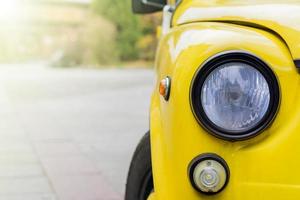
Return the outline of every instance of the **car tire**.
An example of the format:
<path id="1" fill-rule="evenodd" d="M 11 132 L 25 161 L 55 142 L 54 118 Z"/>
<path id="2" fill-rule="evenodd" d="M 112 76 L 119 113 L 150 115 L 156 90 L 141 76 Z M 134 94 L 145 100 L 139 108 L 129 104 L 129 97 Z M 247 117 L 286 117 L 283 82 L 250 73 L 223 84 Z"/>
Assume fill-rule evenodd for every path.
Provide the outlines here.
<path id="1" fill-rule="evenodd" d="M 136 149 L 131 162 L 127 180 L 125 196 L 125 200 L 147 200 L 153 190 L 153 184 L 152 171 L 151 158 L 150 135 L 148 131 L 143 137 L 139 143 Z"/>

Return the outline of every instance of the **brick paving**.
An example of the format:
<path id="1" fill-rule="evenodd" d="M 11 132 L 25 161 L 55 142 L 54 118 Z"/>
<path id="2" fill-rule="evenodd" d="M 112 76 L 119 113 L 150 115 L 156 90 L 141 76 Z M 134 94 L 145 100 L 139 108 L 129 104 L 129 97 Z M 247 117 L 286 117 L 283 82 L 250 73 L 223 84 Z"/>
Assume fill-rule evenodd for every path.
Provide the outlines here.
<path id="1" fill-rule="evenodd" d="M 0 66 L 0 200 L 119 200 L 123 198 L 126 175 L 131 157 L 135 146 L 148 127 L 148 112 L 152 82 L 152 70 L 93 70 L 71 69 L 52 69 L 35 65 L 29 66 Z"/>

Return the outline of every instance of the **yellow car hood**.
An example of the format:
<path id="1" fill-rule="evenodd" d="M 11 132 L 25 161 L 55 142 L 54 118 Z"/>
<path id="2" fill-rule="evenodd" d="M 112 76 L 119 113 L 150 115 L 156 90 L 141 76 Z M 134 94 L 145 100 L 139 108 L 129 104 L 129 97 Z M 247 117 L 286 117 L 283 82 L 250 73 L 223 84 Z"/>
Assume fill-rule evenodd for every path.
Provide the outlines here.
<path id="1" fill-rule="evenodd" d="M 274 0 L 270 1 L 264 0 L 183 0 L 181 4 L 178 7 L 173 19 L 173 26 L 194 22 L 217 21 L 231 23 L 235 23 L 250 26 L 261 28 L 272 32 L 285 41 L 290 50 L 292 56 L 294 60 L 300 60 L 300 0 L 296 1 L 288 0 L 284 1 Z M 298 65 L 300 61 L 297 61 Z"/>

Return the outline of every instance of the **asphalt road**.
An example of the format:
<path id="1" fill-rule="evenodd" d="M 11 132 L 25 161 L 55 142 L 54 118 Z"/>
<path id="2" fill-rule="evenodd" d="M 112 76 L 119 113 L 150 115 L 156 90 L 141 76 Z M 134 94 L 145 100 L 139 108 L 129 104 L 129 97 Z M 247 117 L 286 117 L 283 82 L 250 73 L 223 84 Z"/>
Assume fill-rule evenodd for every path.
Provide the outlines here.
<path id="1" fill-rule="evenodd" d="M 153 74 L 151 70 L 117 69 L 102 70 L 82 69 L 53 69 L 36 65 L 0 66 L 0 200 L 119 200 L 123 198 L 126 177 L 129 163 L 135 147 L 141 137 L 148 128 L 148 112 L 153 79 Z"/>

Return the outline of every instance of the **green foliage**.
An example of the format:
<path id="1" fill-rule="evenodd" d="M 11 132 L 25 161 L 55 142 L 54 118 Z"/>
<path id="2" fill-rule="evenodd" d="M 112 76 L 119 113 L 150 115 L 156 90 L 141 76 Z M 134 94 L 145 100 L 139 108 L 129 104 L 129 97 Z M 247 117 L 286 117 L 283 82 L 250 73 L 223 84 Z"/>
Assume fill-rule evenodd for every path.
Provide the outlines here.
<path id="1" fill-rule="evenodd" d="M 139 40 L 137 44 L 137 47 L 139 51 L 139 58 L 145 60 L 151 61 L 154 59 L 155 51 L 157 45 L 157 41 L 156 28 L 161 22 L 161 13 L 156 13 L 158 14 L 146 15 L 142 17 L 142 21 L 143 23 L 141 24 L 142 28 L 142 36 Z"/>
<path id="2" fill-rule="evenodd" d="M 137 47 L 137 41 L 141 38 L 143 30 L 142 30 L 140 21 L 138 17 L 132 14 L 131 7 L 131 0 L 93 0 L 92 7 L 95 12 L 102 16 L 103 16 L 111 21 L 115 24 L 117 30 L 117 34 L 116 38 L 117 42 L 117 50 L 121 60 L 131 60 L 139 58 L 139 51 Z"/>
<path id="3" fill-rule="evenodd" d="M 98 16 L 91 15 L 90 19 L 87 22 L 84 29 L 84 36 L 83 41 L 85 45 L 85 49 L 83 49 L 85 52 L 84 62 L 89 63 L 94 65 L 103 64 L 109 64 L 114 61 L 118 61 L 118 54 L 117 54 L 115 41 L 116 33 L 115 26 L 110 22 Z"/>
<path id="4" fill-rule="evenodd" d="M 73 66 L 92 66 L 109 65 L 121 61 L 153 60 L 156 46 L 156 36 L 155 31 L 156 27 L 161 21 L 159 15 L 152 15 L 138 16 L 133 14 L 131 10 L 131 0 L 93 0 L 91 7 L 85 6 L 74 6 L 62 3 L 48 4 L 40 3 L 31 5 L 33 15 L 28 16 L 28 23 L 15 23 L 1 24 L 0 31 L 1 44 L 0 45 L 0 62 L 23 62 L 35 60 L 43 60 L 54 66 L 70 67 Z"/>
<path id="5" fill-rule="evenodd" d="M 30 4 L 32 9 L 32 16 L 27 16 L 26 23 L 21 22 L 19 23 L 1 23 L 0 30 L 0 63 L 13 62 L 24 62 L 37 60 L 46 62 L 53 66 L 67 67 L 78 66 L 91 66 L 108 65 L 118 61 L 119 57 L 116 50 L 116 26 L 111 21 L 100 16 L 92 13 L 88 6 L 74 6 L 67 4 L 58 3 L 51 5 L 41 3 L 39 4 Z M 52 16 L 46 13 L 52 14 Z"/>
<path id="6" fill-rule="evenodd" d="M 62 50 L 56 54 L 52 60 L 52 66 L 61 66 L 65 67 L 82 65 L 80 66 L 94 66 L 106 64 L 109 64 L 118 60 L 118 56 L 116 52 L 115 41 L 115 37 L 116 33 L 115 26 L 110 22 L 98 16 L 92 15 L 88 15 L 83 24 L 78 28 L 69 30 L 69 33 L 63 33 L 69 36 L 60 41 L 61 45 L 58 49 Z"/>

